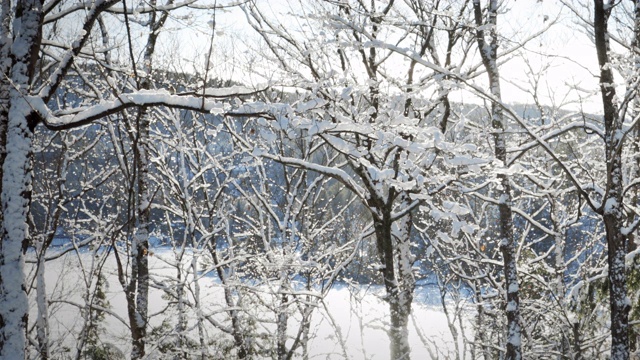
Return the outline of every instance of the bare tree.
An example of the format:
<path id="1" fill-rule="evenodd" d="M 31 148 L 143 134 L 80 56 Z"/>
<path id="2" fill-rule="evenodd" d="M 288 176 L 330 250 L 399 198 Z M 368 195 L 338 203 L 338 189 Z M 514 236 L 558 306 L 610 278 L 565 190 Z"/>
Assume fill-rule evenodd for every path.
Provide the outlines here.
<path id="1" fill-rule="evenodd" d="M 24 270 L 24 254 L 29 242 L 27 221 L 31 198 L 32 171 L 31 167 L 33 131 L 38 124 L 42 123 L 54 130 L 68 129 L 88 124 L 93 121 L 132 107 L 164 105 L 207 112 L 220 106 L 221 102 L 192 95 L 176 96 L 165 91 L 152 92 L 141 90 L 123 97 L 113 93 L 110 100 L 93 107 L 84 105 L 53 111 L 47 105 L 55 93 L 63 84 L 77 57 L 84 55 L 83 51 L 92 35 L 93 28 L 101 14 L 110 9 L 117 13 L 126 10 L 113 8 L 117 1 L 98 1 L 91 3 L 82 20 L 82 29 L 69 47 L 62 50 L 54 57 L 57 61 L 50 64 L 48 75 L 43 74 L 36 87 L 34 81 L 37 70 L 38 56 L 42 47 L 42 29 L 45 22 L 55 22 L 74 12 L 85 8 L 84 4 L 74 5 L 57 13 L 50 13 L 55 10 L 54 3 L 44 5 L 42 1 L 20 0 L 12 7 L 9 1 L 4 1 L 2 6 L 3 30 L 7 30 L 10 22 L 12 26 L 9 32 L 2 31 L 1 51 L 9 54 L 10 63 L 3 57 L 2 89 L 3 93 L 2 103 L 7 115 L 0 123 L 7 124 L 7 132 L 1 136 L 7 139 L 7 153 L 2 172 L 2 202 L 3 219 L 0 258 L 0 300 L 3 304 L 0 310 L 0 355 L 23 358 L 25 353 L 28 310 Z M 244 114 L 256 113 L 253 109 L 249 110 L 234 108 Z M 225 97 L 234 92 L 223 91 Z M 96 98 L 96 104 L 105 98 Z M 153 7 L 144 11 L 157 11 Z"/>
<path id="2" fill-rule="evenodd" d="M 628 315 L 630 308 L 627 292 L 626 272 L 627 236 L 623 231 L 626 221 L 625 212 L 623 208 L 624 185 L 623 180 L 623 164 L 621 155 L 622 145 L 624 140 L 623 129 L 623 123 L 619 113 L 609 51 L 608 24 L 613 4 L 608 1 L 594 0 L 594 35 L 600 73 L 600 85 L 604 114 L 604 135 L 605 157 L 607 168 L 606 192 L 603 198 L 602 205 L 599 209 L 605 225 L 608 250 L 608 270 L 610 305 L 611 309 L 611 359 L 629 359 Z"/>
<path id="3" fill-rule="evenodd" d="M 329 167 L 275 154 L 262 155 L 291 166 L 304 168 L 333 177 L 343 183 L 361 199 L 373 221 L 378 267 L 387 294 L 391 359 L 409 359 L 408 327 L 415 285 L 412 234 L 413 210 L 425 199 L 444 188 L 449 180 L 437 177 L 446 171 L 439 157 L 442 148 L 430 145 L 431 136 L 439 137 L 446 130 L 451 114 L 446 81 L 439 83 L 429 73 L 418 79 L 417 61 L 410 62 L 405 75 L 397 76 L 392 64 L 396 50 L 385 48 L 386 36 L 391 29 L 401 32 L 400 41 L 412 47 L 414 55 L 434 58 L 442 66 L 455 67 L 452 55 L 460 45 L 462 54 L 469 50 L 459 43 L 463 30 L 461 18 L 468 15 L 466 2 L 451 16 L 439 16 L 439 2 L 430 6 L 416 2 L 408 2 L 409 12 L 392 2 L 373 2 L 369 5 L 362 2 L 325 3 L 308 6 L 303 1 L 299 5 L 310 14 L 301 20 L 313 23 L 308 33 L 296 33 L 256 7 L 247 8 L 247 13 L 255 29 L 259 31 L 277 64 L 295 77 L 289 81 L 302 85 L 300 90 L 309 95 L 304 101 L 321 101 L 326 109 L 323 116 L 305 126 L 324 142 L 344 156 L 344 161 Z M 433 100 L 422 100 L 419 89 L 439 88 L 439 93 Z M 442 36 L 434 30 L 433 24 L 447 28 L 443 50 L 435 45 Z M 387 87 L 398 89 L 398 96 L 384 96 Z M 419 152 L 412 152 L 410 143 L 423 149 Z M 439 50 L 446 54 L 440 62 Z M 395 122 L 403 124 L 396 128 Z"/>
<path id="4" fill-rule="evenodd" d="M 522 352 L 521 348 L 522 336 L 520 313 L 519 286 L 516 261 L 513 227 L 512 198 L 509 176 L 503 172 L 497 175 L 500 183 L 499 200 L 498 206 L 500 227 L 499 242 L 503 260 L 506 292 L 506 309 L 507 325 L 506 348 L 505 358 L 509 360 L 518 360 L 522 358 Z M 490 0 L 486 12 L 486 20 L 483 16 L 483 10 L 479 0 L 474 0 L 473 4 L 476 29 L 476 37 L 480 54 L 489 79 L 489 92 L 496 101 L 501 102 L 500 77 L 498 66 L 498 35 L 497 30 L 498 0 Z M 494 131 L 494 149 L 496 158 L 505 166 L 507 161 L 507 126 L 501 105 L 494 101 L 491 105 L 491 125 Z"/>

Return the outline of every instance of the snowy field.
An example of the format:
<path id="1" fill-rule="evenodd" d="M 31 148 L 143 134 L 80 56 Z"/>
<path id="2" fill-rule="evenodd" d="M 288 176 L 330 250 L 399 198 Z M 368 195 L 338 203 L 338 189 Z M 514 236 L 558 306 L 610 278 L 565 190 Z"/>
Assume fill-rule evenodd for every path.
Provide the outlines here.
<path id="1" fill-rule="evenodd" d="M 357 289 L 338 284 L 328 294 L 325 300 L 326 307 L 320 307 L 313 313 L 309 348 L 312 359 L 341 359 L 347 357 L 354 359 L 389 359 L 389 342 L 385 331 L 387 327 L 388 307 L 379 297 L 385 292 L 379 286 Z M 46 277 L 47 292 L 52 303 L 50 310 L 52 338 L 60 340 L 53 346 L 75 348 L 77 335 L 83 323 L 81 312 L 73 303 L 82 304 L 86 278 L 83 274 L 88 273 L 92 263 L 92 255 L 88 252 L 79 254 L 71 253 L 56 260 L 47 262 Z M 416 359 L 453 358 L 454 346 L 445 315 L 438 305 L 437 289 L 425 287 L 416 293 L 413 309 L 413 317 L 410 327 L 410 343 L 412 347 L 412 357 Z M 126 302 L 116 275 L 116 262 L 111 254 L 105 263 L 103 271 L 109 274 L 107 293 L 111 314 L 107 314 L 104 324 L 104 333 L 100 340 L 114 345 L 126 354 L 130 352 L 127 327 L 123 322 L 127 320 Z M 199 279 L 202 305 L 209 311 L 218 313 L 222 322 L 226 318 L 222 288 L 214 276 Z M 162 249 L 149 258 L 152 276 L 159 281 L 175 279 L 176 268 L 169 265 L 175 257 L 170 249 Z M 162 297 L 162 291 L 152 288 L 150 292 L 149 313 L 153 316 L 150 321 L 152 326 L 158 326 L 165 317 L 175 317 L 175 312 L 165 313 L 167 301 Z M 209 325 L 208 337 L 216 337 L 218 330 Z M 161 358 L 152 349 L 148 349 L 149 358 Z M 30 316 L 30 322 L 35 321 L 36 311 L 34 304 Z M 290 331 L 298 330 L 295 320 L 291 319 Z M 63 298 L 66 302 L 55 302 Z M 76 352 L 71 350 L 70 355 Z"/>

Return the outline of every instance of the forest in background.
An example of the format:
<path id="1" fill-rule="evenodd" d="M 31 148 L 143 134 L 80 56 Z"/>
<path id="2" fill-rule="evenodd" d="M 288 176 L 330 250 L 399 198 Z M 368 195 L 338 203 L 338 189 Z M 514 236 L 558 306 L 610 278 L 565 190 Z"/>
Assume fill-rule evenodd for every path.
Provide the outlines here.
<path id="1" fill-rule="evenodd" d="M 292 1 L 276 5 L 266 1 L 118 1 L 0 0 L 0 161 L 2 165 L 0 232 L 0 359 L 71 359 L 150 358 L 309 359 L 314 330 L 311 325 L 335 288 L 379 286 L 391 360 L 411 359 L 413 322 L 428 328 L 429 318 L 415 318 L 420 290 L 426 283 L 439 289 L 436 298 L 454 345 L 448 357 L 459 359 L 631 359 L 640 354 L 640 278 L 636 237 L 640 220 L 640 104 L 637 91 L 640 80 L 640 0 L 583 2 L 564 0 L 550 6 L 537 2 L 461 0 Z M 594 79 L 593 87 L 566 79 L 562 88 L 547 77 L 560 62 L 582 70 Z M 562 39 L 592 43 L 591 52 L 568 57 L 548 43 L 562 32 Z M 199 30 L 205 50 L 170 54 L 192 39 L 170 36 L 181 28 Z M 52 282 L 51 267 L 62 259 L 75 259 L 74 283 Z M 126 353 L 103 340 L 110 320 L 125 326 Z M 244 23 L 250 37 L 232 36 L 220 25 L 226 15 Z M 421 342 L 433 358 L 441 357 L 436 340 L 422 337 Z M 60 332 L 60 317 L 75 314 L 77 324 Z M 515 88 L 525 95 L 518 104 L 503 101 Z M 122 295 L 125 306 L 112 308 L 107 293 Z M 345 337 L 336 325 L 335 341 L 346 350 Z M 162 272 L 153 266 L 164 261 Z"/>

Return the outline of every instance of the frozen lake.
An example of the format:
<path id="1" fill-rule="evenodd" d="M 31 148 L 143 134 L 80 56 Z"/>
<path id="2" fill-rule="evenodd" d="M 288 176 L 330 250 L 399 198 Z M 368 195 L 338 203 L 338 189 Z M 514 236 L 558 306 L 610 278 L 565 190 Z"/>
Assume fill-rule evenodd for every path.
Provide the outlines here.
<path id="1" fill-rule="evenodd" d="M 389 341 L 386 333 L 388 313 L 388 307 L 382 299 L 385 290 L 380 286 L 369 286 L 349 287 L 343 284 L 336 284 L 326 295 L 323 306 L 317 307 L 312 316 L 309 349 L 311 359 L 342 359 L 346 357 L 354 359 L 389 359 Z M 52 303 L 50 310 L 50 323 L 54 348 L 60 349 L 66 347 L 70 349 L 70 355 L 75 354 L 76 338 L 81 329 L 83 319 L 77 304 L 82 305 L 92 265 L 99 264 L 90 252 L 68 254 L 47 263 L 46 276 L 47 292 Z M 428 359 L 435 355 L 445 359 L 454 354 L 454 345 L 445 314 L 439 304 L 437 288 L 425 286 L 416 291 L 409 336 L 413 359 Z M 104 263 L 103 272 L 108 275 L 106 292 L 111 314 L 106 314 L 101 342 L 115 345 L 127 355 L 130 351 L 128 329 L 124 321 L 127 317 L 126 302 L 121 286 L 117 279 L 115 258 L 111 253 Z M 204 276 L 199 279 L 200 295 L 203 311 L 211 314 L 222 323 L 228 322 L 225 307 L 223 289 L 216 276 Z M 149 259 L 152 277 L 158 282 L 168 284 L 176 279 L 175 255 L 169 248 L 157 249 Z M 167 308 L 167 300 L 162 291 L 153 287 L 150 291 L 149 311 L 151 326 L 159 326 L 165 318 L 176 319 L 176 308 Z M 207 323 L 207 336 L 213 339 L 229 336 Z M 264 323 L 255 326 L 263 333 L 275 332 L 275 323 Z M 253 314 L 257 318 L 275 321 L 274 313 Z M 150 359 L 163 357 L 150 345 L 147 351 Z M 297 332 L 297 320 L 291 317 L 289 331 L 292 336 Z M 36 317 L 35 300 L 30 315 L 30 322 L 34 322 Z M 189 309 L 188 319 L 191 326 L 196 314 Z M 188 268 L 189 254 L 184 259 L 184 269 Z M 467 336 L 471 335 L 470 325 L 464 330 Z M 261 307 L 250 307 L 249 313 Z M 27 264 L 27 269 L 33 269 L 32 265 Z"/>

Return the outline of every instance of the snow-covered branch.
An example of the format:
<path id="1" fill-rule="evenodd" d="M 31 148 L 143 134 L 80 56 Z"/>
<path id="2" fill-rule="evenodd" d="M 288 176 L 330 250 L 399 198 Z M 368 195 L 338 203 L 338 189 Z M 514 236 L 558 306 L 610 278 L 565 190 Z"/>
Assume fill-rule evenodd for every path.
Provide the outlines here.
<path id="1" fill-rule="evenodd" d="M 321 165 L 295 158 L 275 155 L 264 152 L 260 152 L 259 155 L 261 156 L 289 166 L 307 169 L 333 178 L 339 181 L 353 192 L 360 198 L 366 201 L 369 197 L 363 187 L 358 184 L 346 171 L 333 167 Z"/>
<path id="2" fill-rule="evenodd" d="M 268 105 L 264 103 L 249 103 L 233 108 L 229 105 L 216 100 L 207 99 L 202 97 L 173 95 L 165 90 L 141 90 L 137 92 L 121 95 L 116 99 L 89 106 L 63 110 L 58 112 L 51 111 L 40 97 L 36 96 L 28 97 L 28 103 L 39 115 L 48 128 L 54 130 L 70 129 L 86 125 L 96 120 L 132 107 L 142 107 L 163 106 L 174 108 L 234 117 L 248 117 L 259 116 L 267 118 L 274 118 L 273 113 L 279 112 L 283 109 L 275 105 Z"/>

